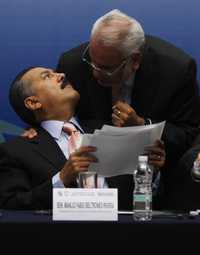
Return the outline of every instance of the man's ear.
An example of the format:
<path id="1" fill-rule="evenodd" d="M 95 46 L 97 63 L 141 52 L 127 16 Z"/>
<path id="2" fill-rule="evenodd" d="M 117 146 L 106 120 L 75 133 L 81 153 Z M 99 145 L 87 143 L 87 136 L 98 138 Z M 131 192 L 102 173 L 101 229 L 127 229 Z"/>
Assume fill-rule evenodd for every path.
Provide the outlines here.
<path id="1" fill-rule="evenodd" d="M 24 101 L 25 106 L 30 110 L 32 110 L 32 111 L 40 109 L 42 106 L 42 104 L 41 104 L 36 96 L 31 96 L 27 97 Z"/>
<path id="2" fill-rule="evenodd" d="M 142 54 L 138 52 L 139 53 L 134 53 L 132 56 L 132 60 L 133 62 L 132 61 L 133 70 L 136 71 L 139 69 L 141 62 L 142 58 Z"/>

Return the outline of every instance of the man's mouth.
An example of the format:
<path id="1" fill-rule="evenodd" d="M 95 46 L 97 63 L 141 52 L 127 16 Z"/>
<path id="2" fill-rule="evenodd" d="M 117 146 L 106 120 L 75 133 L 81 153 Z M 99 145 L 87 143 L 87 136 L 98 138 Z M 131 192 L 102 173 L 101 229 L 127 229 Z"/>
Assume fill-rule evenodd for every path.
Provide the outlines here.
<path id="1" fill-rule="evenodd" d="M 98 80 L 97 82 L 102 86 L 105 87 L 111 87 L 112 85 L 112 83 L 107 81 Z"/>
<path id="2" fill-rule="evenodd" d="M 71 87 L 72 87 L 68 80 L 65 79 L 65 81 L 64 79 L 61 85 L 61 89 L 63 89 L 68 86 Z"/>

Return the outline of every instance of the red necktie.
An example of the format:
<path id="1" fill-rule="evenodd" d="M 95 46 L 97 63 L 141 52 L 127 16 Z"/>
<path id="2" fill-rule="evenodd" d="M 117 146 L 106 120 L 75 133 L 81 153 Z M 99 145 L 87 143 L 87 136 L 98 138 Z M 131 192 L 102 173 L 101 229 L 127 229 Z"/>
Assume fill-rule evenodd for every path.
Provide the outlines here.
<path id="1" fill-rule="evenodd" d="M 77 130 L 75 126 L 71 123 L 65 123 L 63 127 L 63 131 L 65 132 L 69 135 L 68 144 L 69 150 L 69 154 L 73 153 L 74 151 L 80 147 L 81 135 L 80 131 Z"/>

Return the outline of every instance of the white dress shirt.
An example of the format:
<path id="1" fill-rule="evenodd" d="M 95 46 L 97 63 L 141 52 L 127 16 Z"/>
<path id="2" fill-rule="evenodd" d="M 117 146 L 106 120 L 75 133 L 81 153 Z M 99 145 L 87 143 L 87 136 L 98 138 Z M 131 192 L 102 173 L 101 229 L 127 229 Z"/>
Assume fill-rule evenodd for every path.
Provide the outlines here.
<path id="1" fill-rule="evenodd" d="M 62 130 L 63 128 L 64 123 L 63 121 L 53 120 L 46 120 L 48 121 L 43 121 L 41 122 L 41 126 L 53 137 L 55 141 L 58 145 L 66 158 L 67 159 L 69 158 L 68 147 L 68 143 L 69 135 Z M 57 173 L 57 174 L 53 176 L 52 181 L 53 187 L 56 188 L 63 188 L 65 187 L 59 176 L 60 172 Z M 104 177 L 98 176 L 98 187 L 100 188 L 107 187 Z M 73 117 L 68 121 L 74 124 L 83 134 L 84 132 L 74 117 Z"/>

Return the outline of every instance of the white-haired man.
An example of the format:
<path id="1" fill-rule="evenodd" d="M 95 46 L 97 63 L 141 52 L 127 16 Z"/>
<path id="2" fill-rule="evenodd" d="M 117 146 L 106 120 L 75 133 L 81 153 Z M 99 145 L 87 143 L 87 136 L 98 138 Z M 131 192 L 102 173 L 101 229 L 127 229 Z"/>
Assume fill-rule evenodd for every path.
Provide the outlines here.
<path id="1" fill-rule="evenodd" d="M 67 73 L 67 77 L 79 92 L 81 96 L 77 112 L 81 125 L 90 125 L 91 129 L 101 126 L 106 123 L 121 127 L 125 126 L 149 124 L 155 122 L 166 120 L 166 125 L 162 137 L 166 146 L 167 164 L 167 171 L 163 171 L 163 176 L 166 198 L 173 180 L 173 172 L 169 171 L 174 167 L 181 156 L 189 147 L 197 133 L 200 121 L 198 88 L 196 77 L 196 63 L 192 58 L 180 49 L 167 42 L 155 37 L 145 35 L 141 25 L 136 20 L 117 10 L 113 10 L 100 17 L 94 24 L 91 33 L 90 41 L 70 50 L 61 55 L 57 68 L 59 72 Z"/>

